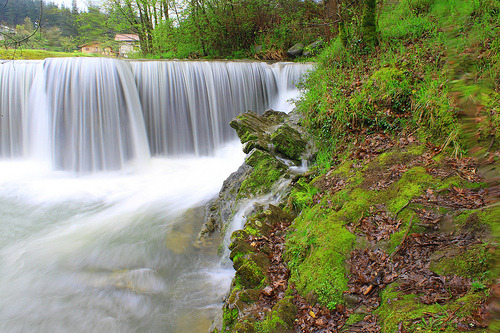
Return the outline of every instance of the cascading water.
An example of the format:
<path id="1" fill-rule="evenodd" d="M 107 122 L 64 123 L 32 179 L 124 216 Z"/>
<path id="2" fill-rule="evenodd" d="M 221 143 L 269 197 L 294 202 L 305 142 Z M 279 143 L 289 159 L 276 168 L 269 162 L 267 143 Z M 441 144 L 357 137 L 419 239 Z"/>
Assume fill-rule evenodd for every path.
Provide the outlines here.
<path id="1" fill-rule="evenodd" d="M 270 106 L 270 99 L 278 94 L 276 78 L 265 63 L 207 62 L 170 62 L 136 62 L 131 64 L 138 84 L 152 153 L 160 155 L 190 153 L 207 154 L 222 143 L 234 137 L 234 132 L 228 125 L 232 118 L 247 110 L 261 111 Z"/>
<path id="2" fill-rule="evenodd" d="M 0 65 L 0 311 L 0 332 L 199 332 L 205 331 L 231 280 L 232 272 L 221 266 L 215 249 L 198 249 L 193 243 L 202 223 L 202 206 L 217 193 L 224 179 L 243 162 L 244 156 L 227 123 L 233 116 L 248 109 L 262 111 L 295 91 L 287 84 L 309 68 L 305 65 L 220 62 L 124 62 L 107 59 L 51 59 L 41 62 L 8 62 Z M 42 167 L 47 160 L 52 168 Z"/>
<path id="3" fill-rule="evenodd" d="M 0 77 L 0 157 L 13 157 L 25 155 L 27 140 L 25 136 L 27 132 L 26 127 L 26 118 L 28 96 L 34 76 L 38 66 L 37 62 L 24 62 L 20 63 L 8 63 L 1 66 Z"/>

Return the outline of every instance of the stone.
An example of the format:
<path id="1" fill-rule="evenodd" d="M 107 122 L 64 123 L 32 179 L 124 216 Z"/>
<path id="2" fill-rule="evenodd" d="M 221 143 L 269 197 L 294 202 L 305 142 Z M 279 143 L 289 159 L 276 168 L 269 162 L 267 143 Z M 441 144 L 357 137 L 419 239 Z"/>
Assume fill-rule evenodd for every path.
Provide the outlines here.
<path id="1" fill-rule="evenodd" d="M 297 57 L 302 55 L 304 48 L 304 44 L 301 43 L 297 43 L 287 50 L 287 54 L 292 57 Z"/>
<path id="2" fill-rule="evenodd" d="M 297 314 L 297 307 L 293 303 L 293 296 L 287 296 L 277 302 L 266 319 L 268 326 L 269 332 L 289 332 L 293 331 L 294 326 L 294 322 Z"/>
<path id="3" fill-rule="evenodd" d="M 302 137 L 300 133 L 295 129 L 286 124 L 282 124 L 271 136 L 271 142 L 274 144 L 276 151 L 282 154 L 286 157 L 293 160 L 300 160 L 301 156 L 306 149 L 307 143 Z"/>
<path id="4" fill-rule="evenodd" d="M 318 40 L 308 45 L 307 45 L 303 53 L 303 56 L 307 57 L 315 55 L 323 45 L 323 41 L 322 40 Z"/>
<path id="5" fill-rule="evenodd" d="M 267 278 L 267 271 L 269 264 L 269 259 L 264 255 L 260 253 L 251 253 L 246 255 L 239 257 L 233 262 L 233 266 L 236 271 L 236 275 L 237 275 L 242 286 L 249 289 L 260 288 L 266 282 Z"/>

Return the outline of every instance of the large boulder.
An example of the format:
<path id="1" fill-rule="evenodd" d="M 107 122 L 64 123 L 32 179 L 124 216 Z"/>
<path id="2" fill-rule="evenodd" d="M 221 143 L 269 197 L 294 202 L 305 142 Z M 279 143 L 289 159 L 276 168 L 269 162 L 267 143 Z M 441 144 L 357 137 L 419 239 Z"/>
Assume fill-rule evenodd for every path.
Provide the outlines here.
<path id="1" fill-rule="evenodd" d="M 307 143 L 302 137 L 300 133 L 295 129 L 286 124 L 282 124 L 271 136 L 271 141 L 274 145 L 277 152 L 283 154 L 287 158 L 294 160 L 299 160 L 306 149 Z"/>
<path id="2" fill-rule="evenodd" d="M 297 43 L 287 50 L 287 54 L 292 57 L 297 57 L 302 55 L 304 50 L 304 44 L 300 43 Z"/>

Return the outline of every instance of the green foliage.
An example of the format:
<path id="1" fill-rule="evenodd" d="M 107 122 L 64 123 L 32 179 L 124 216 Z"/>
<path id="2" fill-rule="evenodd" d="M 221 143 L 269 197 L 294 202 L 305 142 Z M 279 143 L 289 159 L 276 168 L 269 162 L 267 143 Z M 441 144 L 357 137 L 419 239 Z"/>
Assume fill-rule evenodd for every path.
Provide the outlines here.
<path id="1" fill-rule="evenodd" d="M 492 49 L 499 51 L 500 42 L 493 35 L 500 33 L 497 2 L 491 1 L 469 1 L 459 0 L 447 1 L 409 0 L 385 3 L 381 10 L 379 22 L 381 41 L 377 52 L 368 57 L 363 51 L 356 30 L 360 15 L 354 11 L 348 15 L 352 21 L 346 20 L 345 35 L 333 42 L 317 57 L 318 63 L 316 71 L 311 74 L 304 86 L 307 92 L 298 106 L 305 118 L 304 123 L 314 135 L 321 150 L 331 152 L 351 134 L 382 130 L 391 133 L 397 133 L 403 130 L 416 131 L 421 138 L 451 149 L 457 155 L 463 153 L 473 141 L 476 132 L 483 141 L 498 136 L 500 95 L 496 92 L 500 87 L 499 52 L 485 50 Z M 469 127 L 466 132 L 461 118 L 464 112 L 469 112 L 471 101 L 481 110 L 481 121 L 476 123 L 473 134 Z"/>

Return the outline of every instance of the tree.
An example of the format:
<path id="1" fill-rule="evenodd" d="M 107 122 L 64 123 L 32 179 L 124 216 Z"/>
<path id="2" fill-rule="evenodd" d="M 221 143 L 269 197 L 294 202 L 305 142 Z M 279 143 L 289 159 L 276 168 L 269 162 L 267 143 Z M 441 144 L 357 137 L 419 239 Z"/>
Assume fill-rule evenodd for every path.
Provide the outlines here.
<path id="1" fill-rule="evenodd" d="M 363 15 L 362 19 L 361 28 L 362 37 L 364 42 L 368 48 L 371 48 L 378 45 L 379 41 L 378 40 L 377 26 L 376 15 L 376 10 L 377 0 L 365 0 L 363 11 Z"/>

